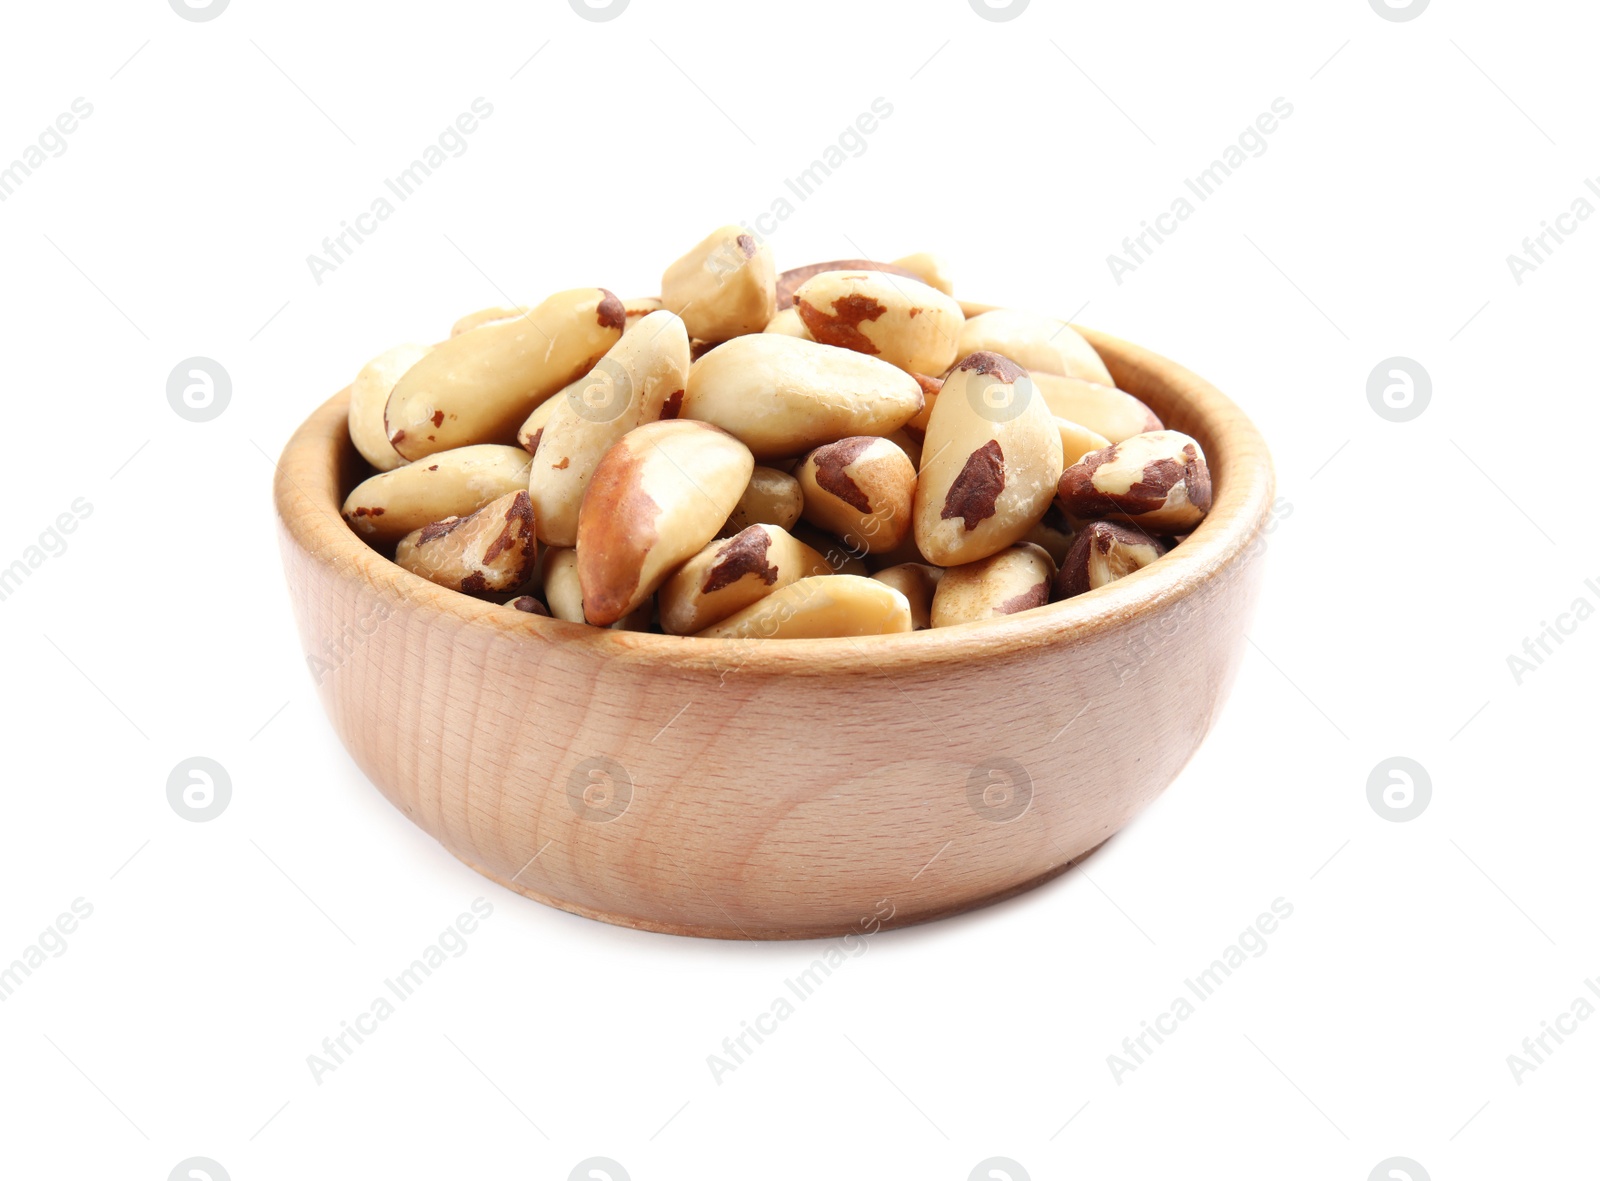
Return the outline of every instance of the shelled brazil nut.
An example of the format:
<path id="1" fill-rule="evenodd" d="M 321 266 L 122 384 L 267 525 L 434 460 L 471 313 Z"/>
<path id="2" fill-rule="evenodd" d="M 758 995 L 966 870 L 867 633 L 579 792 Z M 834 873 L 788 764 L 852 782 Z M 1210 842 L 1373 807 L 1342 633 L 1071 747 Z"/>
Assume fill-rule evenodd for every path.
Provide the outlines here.
<path id="1" fill-rule="evenodd" d="M 362 366 L 349 391 L 350 442 L 365 463 L 342 507 L 352 530 L 408 573 L 554 629 L 568 626 L 738 640 L 880 636 L 953 626 L 980 626 L 1090 593 L 1159 561 L 1200 525 L 1212 503 L 1212 478 L 1199 440 L 1169 428 L 1115 376 L 1082 333 L 1051 315 L 957 299 L 946 266 L 923 251 L 887 263 L 855 258 L 777 270 L 768 245 L 742 227 L 722 226 L 664 269 L 660 294 L 622 299 L 601 286 L 564 290 L 536 303 L 490 307 L 460 317 L 437 344 L 398 344 Z"/>

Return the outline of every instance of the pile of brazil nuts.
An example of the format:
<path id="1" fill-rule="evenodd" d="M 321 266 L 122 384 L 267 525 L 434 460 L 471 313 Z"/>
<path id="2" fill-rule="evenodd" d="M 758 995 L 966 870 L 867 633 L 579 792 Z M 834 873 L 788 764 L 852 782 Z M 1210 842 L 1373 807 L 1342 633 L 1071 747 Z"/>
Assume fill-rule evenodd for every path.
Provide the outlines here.
<path id="1" fill-rule="evenodd" d="M 1010 616 L 1095 589 L 1158 560 L 1199 524 L 1211 505 L 1211 480 L 1201 446 L 1120 389 L 1095 349 L 1065 322 L 1042 315 L 957 302 L 942 264 L 925 253 L 886 263 L 844 259 L 778 273 L 767 245 L 732 225 L 718 229 L 664 271 L 659 297 L 624 300 L 601 287 L 562 291 L 531 307 L 491 308 L 462 318 L 440 345 L 402 344 L 367 363 L 350 388 L 349 437 L 374 472 L 348 493 L 343 516 L 359 535 L 402 567 L 439 585 L 516 610 L 607 628 L 729 638 L 843 637 L 903 632 Z"/>

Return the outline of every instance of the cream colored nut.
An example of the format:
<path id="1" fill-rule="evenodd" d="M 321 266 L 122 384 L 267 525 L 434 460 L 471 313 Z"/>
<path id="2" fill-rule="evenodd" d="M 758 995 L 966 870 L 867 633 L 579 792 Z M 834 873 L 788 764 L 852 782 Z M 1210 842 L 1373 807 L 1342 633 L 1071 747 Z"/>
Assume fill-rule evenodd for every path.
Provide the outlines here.
<path id="1" fill-rule="evenodd" d="M 451 516 L 466 516 L 507 493 L 526 489 L 530 458 L 521 448 L 492 444 L 481 444 L 452 450 L 372 476 L 353 489 L 343 505 L 343 515 L 357 533 L 377 546 L 392 544 L 414 530 Z"/>
<path id="2" fill-rule="evenodd" d="M 1044 605 L 1049 601 L 1055 567 L 1048 554 L 1039 546 L 1024 544 L 1015 546 L 975 562 L 947 569 L 933 597 L 931 623 L 933 627 L 941 627 L 1013 614 Z"/>
<path id="3" fill-rule="evenodd" d="M 929 252 L 919 252 L 894 260 L 892 265 L 909 271 L 916 275 L 919 280 L 947 296 L 953 295 L 953 285 L 942 258 Z"/>
<path id="4" fill-rule="evenodd" d="M 757 465 L 753 470 L 749 483 L 719 534 L 727 538 L 754 524 L 772 525 L 787 530 L 800 519 L 803 505 L 803 496 L 799 481 L 792 475 L 776 468 Z"/>
<path id="5" fill-rule="evenodd" d="M 1204 518 L 1212 503 L 1211 479 L 1203 452 L 1195 440 L 1181 432 L 1164 430 L 1138 435 L 1091 454 L 1065 470 L 1059 480 L 1058 498 L 1063 511 L 1081 520 L 1112 516 L 1127 521 L 1152 534 L 1187 533 Z"/>
<path id="6" fill-rule="evenodd" d="M 707 637 L 779 639 L 853 637 L 908 632 L 912 630 L 911 608 L 905 596 L 886 584 L 854 575 L 804 577 L 697 634 Z"/>
<path id="7" fill-rule="evenodd" d="M 1137 434 L 1164 429 L 1160 420 L 1141 400 L 1114 387 L 1076 378 L 1043 373 L 1036 370 L 1029 373 L 1054 415 L 1101 435 L 1111 443 L 1116 443 Z"/>
<path id="8" fill-rule="evenodd" d="M 836 535 L 857 551 L 871 553 L 891 550 L 902 541 L 911 528 L 913 498 L 917 481 L 916 471 L 905 452 L 890 439 L 871 436 L 853 436 L 810 451 L 797 472 L 804 499 L 803 517 L 813 524 Z"/>
<path id="9" fill-rule="evenodd" d="M 403 457 L 413 460 L 440 451 L 469 444 L 512 441 L 517 428 L 539 403 L 587 370 L 619 339 L 625 319 L 621 300 L 601 287 L 558 292 L 522 316 L 469 330 L 437 347 L 402 376 L 391 395 L 384 416 L 390 442 Z"/>
<path id="10" fill-rule="evenodd" d="M 914 630 L 927 629 L 931 624 L 931 611 L 934 594 L 944 572 L 942 568 L 918 562 L 907 562 L 878 571 L 870 577 L 898 591 L 905 596 L 909 604 Z"/>
<path id="11" fill-rule="evenodd" d="M 499 323 L 525 315 L 531 310 L 524 306 L 500 306 L 487 308 L 462 317 L 453 324 L 450 335 L 454 337 L 468 331 L 494 323 Z"/>
<path id="12" fill-rule="evenodd" d="M 555 396 L 547 399 L 532 411 L 517 432 L 517 443 L 531 455 L 535 453 L 541 441 L 543 430 L 557 406 L 561 405 L 569 394 L 580 387 L 589 375 L 585 374 L 566 387 Z"/>
<path id="13" fill-rule="evenodd" d="M 549 549 L 545 551 L 544 570 L 544 586 L 550 612 L 555 618 L 576 623 L 586 623 L 580 582 L 578 574 L 576 552 L 571 549 Z M 647 598 L 637 609 L 608 626 L 611 630 L 650 631 L 653 603 Z"/>
<path id="14" fill-rule="evenodd" d="M 914 506 L 914 528 L 917 545 L 926 560 L 940 566 L 955 566 L 985 558 L 1019 541 L 1048 509 L 1062 464 L 1061 437 L 1049 410 L 1021 368 L 1003 356 L 980 351 L 961 360 L 946 379 L 927 428 Z"/>
<path id="15" fill-rule="evenodd" d="M 397 545 L 395 563 L 442 586 L 474 594 L 500 593 L 522 589 L 530 582 L 537 558 L 534 513 L 526 491 L 518 491 L 502 496 L 469 515 L 448 517 L 407 534 Z"/>
<path id="16" fill-rule="evenodd" d="M 1164 544 L 1132 527 L 1105 521 L 1097 521 L 1086 525 L 1061 565 L 1055 584 L 1055 598 L 1064 599 L 1098 588 L 1148 565 L 1166 552 Z"/>
<path id="17" fill-rule="evenodd" d="M 712 540 L 747 486 L 754 466 L 749 450 L 732 436 L 706 423 L 686 420 L 648 422 L 627 434 L 605 453 L 595 470 L 580 510 L 577 537 L 578 567 L 586 615 L 591 623 L 607 625 L 635 610 L 679 566 Z"/>
<path id="18" fill-rule="evenodd" d="M 965 321 L 960 334 L 959 351 L 962 356 L 975 351 L 989 351 L 1005 356 L 1024 368 L 1094 381 L 1107 385 L 1113 385 L 1111 376 L 1099 355 L 1085 339 L 1064 321 L 1038 314 L 1014 309 L 999 309 L 977 315 Z"/>
<path id="19" fill-rule="evenodd" d="M 1062 563 L 1075 541 L 1075 531 L 1057 504 L 1052 504 L 1038 523 L 1024 535 L 1023 542 L 1037 545 L 1046 551 L 1057 566 Z"/>
<path id="20" fill-rule="evenodd" d="M 888 435 L 903 425 L 922 408 L 922 390 L 914 377 L 875 357 L 779 334 L 760 333 L 731 339 L 692 364 L 681 416 L 712 423 L 741 439 L 761 462 L 804 453 L 819 445 L 853 435 Z"/>
<path id="21" fill-rule="evenodd" d="M 814 341 L 876 356 L 901 369 L 914 373 L 943 373 L 957 357 L 957 343 L 963 321 L 959 306 L 948 296 L 923 283 L 870 270 L 824 272 L 806 281 L 795 293 L 795 307 Z"/>
<path id="22" fill-rule="evenodd" d="M 760 333 L 776 312 L 776 271 L 770 249 L 737 226 L 720 227 L 665 270 L 661 283 L 662 306 L 682 317 L 692 338 L 715 343 L 748 333 Z"/>
<path id="23" fill-rule="evenodd" d="M 543 564 L 544 590 L 548 607 L 555 618 L 578 623 L 585 622 L 581 588 L 578 577 L 575 550 L 552 548 L 545 550 Z"/>
<path id="24" fill-rule="evenodd" d="M 777 279 L 777 307 L 780 311 L 793 306 L 795 293 L 801 285 L 818 274 L 831 271 L 854 271 L 871 270 L 899 276 L 921 282 L 921 277 L 913 272 L 896 264 L 857 259 L 847 259 L 812 264 L 782 272 Z"/>
<path id="25" fill-rule="evenodd" d="M 544 425 L 530 473 L 529 488 L 541 542 L 556 547 L 576 546 L 579 513 L 584 494 L 602 456 L 622 437 L 638 426 L 659 420 L 669 398 L 683 395 L 689 367 L 689 339 L 681 318 L 663 309 L 649 314 L 606 353 L 589 373 L 567 387 Z"/>
<path id="26" fill-rule="evenodd" d="M 1063 451 L 1063 464 L 1069 467 L 1091 452 L 1111 446 L 1110 439 L 1076 423 L 1057 416 L 1055 422 L 1061 436 Z"/>
<path id="27" fill-rule="evenodd" d="M 814 339 L 801 318 L 799 311 L 791 306 L 776 313 L 762 331 L 768 333 L 774 333 L 796 337 L 808 340 Z"/>
<path id="28" fill-rule="evenodd" d="M 663 308 L 662 300 L 658 297 L 642 297 L 622 300 L 625 317 L 624 333 L 631 330 L 648 315 Z"/>
<path id="29" fill-rule="evenodd" d="M 871 572 L 862 549 L 852 547 L 836 536 L 801 520 L 790 529 L 795 537 L 821 554 L 833 574 L 845 574 L 865 577 Z"/>
<path id="30" fill-rule="evenodd" d="M 969 320 L 983 314 L 994 311 L 1003 310 L 1001 305 L 997 305 L 962 299 L 957 301 L 962 309 L 964 316 Z"/>
<path id="31" fill-rule="evenodd" d="M 777 526 L 755 524 L 729 538 L 713 541 L 676 571 L 662 586 L 657 596 L 662 627 L 667 634 L 688 635 L 702 630 L 801 578 L 832 573 L 822 555 Z"/>
<path id="32" fill-rule="evenodd" d="M 391 470 L 407 462 L 390 444 L 384 425 L 385 407 L 396 382 L 430 350 L 431 346 L 419 344 L 401 344 L 379 355 L 362 368 L 350 387 L 349 430 L 351 439 L 358 451 L 376 470 L 383 471 Z"/>

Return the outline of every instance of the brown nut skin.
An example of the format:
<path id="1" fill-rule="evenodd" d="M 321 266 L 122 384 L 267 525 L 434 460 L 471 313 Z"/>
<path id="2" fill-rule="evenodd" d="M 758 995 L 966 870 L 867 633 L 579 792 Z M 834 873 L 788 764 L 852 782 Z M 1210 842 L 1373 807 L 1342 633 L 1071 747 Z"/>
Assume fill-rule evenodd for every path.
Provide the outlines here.
<path id="1" fill-rule="evenodd" d="M 918 562 L 906 562 L 877 571 L 871 577 L 898 591 L 906 597 L 911 611 L 913 630 L 922 630 L 931 626 L 931 609 L 934 595 L 945 569 Z"/>
<path id="2" fill-rule="evenodd" d="M 1112 517 L 1130 522 L 1150 534 L 1175 534 L 1189 531 L 1202 520 L 1213 503 L 1210 474 L 1199 443 L 1181 432 L 1165 430 L 1138 435 L 1090 454 L 1063 472 L 1058 487 L 1058 502 L 1064 512 L 1081 520 Z"/>
<path id="3" fill-rule="evenodd" d="M 945 371 L 957 357 L 957 338 L 964 318 L 954 300 L 924 283 L 869 270 L 823 272 L 806 281 L 795 293 L 795 308 L 815 341 L 876 356 L 908 372 L 936 373 Z"/>
<path id="4" fill-rule="evenodd" d="M 904 595 L 884 583 L 853 575 L 825 575 L 800 579 L 697 634 L 708 637 L 774 639 L 851 637 L 910 632 L 912 628 L 911 609 Z"/>
<path id="5" fill-rule="evenodd" d="M 665 270 L 661 283 L 661 306 L 681 316 L 693 340 L 715 343 L 748 333 L 760 333 L 776 312 L 776 272 L 770 248 L 737 226 L 724 226 L 714 231 Z"/>
<path id="6" fill-rule="evenodd" d="M 476 595 L 511 592 L 524 588 L 532 577 L 538 555 L 533 508 L 525 491 L 518 491 L 501 497 L 464 518 L 452 516 L 409 533 L 397 544 L 395 563 L 439 585 Z"/>
<path id="7" fill-rule="evenodd" d="M 717 425 L 742 440 L 761 463 L 788 457 L 851 435 L 889 435 L 917 414 L 923 403 L 921 388 L 913 376 L 869 355 L 780 334 L 758 333 L 739 337 L 722 344 L 693 363 L 680 415 Z"/>
<path id="8" fill-rule="evenodd" d="M 544 617 L 551 617 L 550 611 L 539 599 L 531 595 L 523 595 L 507 602 L 505 606 L 521 612 Z"/>
<path id="9" fill-rule="evenodd" d="M 1168 551 L 1164 544 L 1133 527 L 1106 521 L 1096 521 L 1086 525 L 1062 563 L 1054 584 L 1054 597 L 1059 600 L 1072 597 L 1107 584 L 1149 564 Z"/>
<path id="10" fill-rule="evenodd" d="M 928 424 L 913 508 L 916 543 L 925 560 L 939 566 L 959 566 L 997 553 L 1021 539 L 1047 511 L 1061 470 L 1061 436 L 1052 416 L 1024 371 L 1009 359 L 993 353 L 976 353 L 962 359 L 947 377 Z"/>
<path id="11" fill-rule="evenodd" d="M 743 494 L 719 533 L 719 537 L 730 537 L 753 524 L 773 525 L 788 531 L 800 518 L 804 501 L 800 483 L 793 475 L 774 467 L 757 465 Z"/>
<path id="12" fill-rule="evenodd" d="M 528 455 L 520 449 L 491 443 L 454 449 L 370 477 L 356 486 L 345 500 L 341 513 L 356 533 L 378 547 L 394 544 L 411 531 L 451 516 L 466 516 L 507 493 L 526 488 L 530 464 Z"/>
<path id="13" fill-rule="evenodd" d="M 1105 438 L 1108 443 L 1117 443 L 1134 435 L 1163 429 L 1163 424 L 1150 408 L 1132 395 L 1108 385 L 1032 370 L 1030 375 L 1054 415 Z"/>
<path id="14" fill-rule="evenodd" d="M 871 270 L 899 276 L 921 282 L 921 276 L 906 267 L 893 263 L 886 263 L 857 259 L 845 259 L 811 264 L 783 272 L 776 278 L 777 311 L 792 308 L 797 289 L 814 276 L 828 271 L 852 271 Z"/>
<path id="15" fill-rule="evenodd" d="M 729 538 L 713 541 L 678 569 L 660 588 L 657 597 L 662 628 L 667 634 L 688 635 L 701 631 L 803 577 L 831 574 L 831 570 L 822 555 L 776 526 L 756 524 Z"/>
<path id="16" fill-rule="evenodd" d="M 809 522 L 836 535 L 857 551 L 868 553 L 889 551 L 901 543 L 911 528 L 913 499 L 917 480 L 916 471 L 905 451 L 889 439 L 872 436 L 854 436 L 815 449 L 807 455 L 796 472 L 804 498 L 803 516 Z"/>
<path id="17" fill-rule="evenodd" d="M 979 351 L 995 352 L 1005 356 L 1027 369 L 1080 378 L 1109 386 L 1114 384 L 1108 369 L 1093 347 L 1074 329 L 1064 321 L 1052 317 L 1014 309 L 998 309 L 970 317 L 962 326 L 958 348 L 961 354 Z"/>
<path id="18" fill-rule="evenodd" d="M 747 448 L 726 432 L 703 422 L 679 419 L 647 423 L 628 433 L 607 451 L 597 465 L 582 502 L 577 529 L 577 564 L 587 621 L 604 626 L 619 620 L 643 604 L 674 570 L 713 539 L 748 484 L 755 463 Z"/>
<path id="19" fill-rule="evenodd" d="M 969 564 L 947 569 L 933 597 L 930 625 L 941 627 L 1013 614 L 1045 605 L 1050 601 L 1051 585 L 1056 573 L 1055 567 L 1048 554 L 1037 545 L 1021 544 Z"/>

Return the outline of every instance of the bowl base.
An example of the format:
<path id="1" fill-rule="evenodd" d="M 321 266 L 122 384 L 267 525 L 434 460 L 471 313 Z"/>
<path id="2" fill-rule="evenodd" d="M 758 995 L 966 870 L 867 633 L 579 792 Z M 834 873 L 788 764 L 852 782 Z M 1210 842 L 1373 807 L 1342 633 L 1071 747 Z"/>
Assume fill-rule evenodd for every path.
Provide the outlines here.
<path id="1" fill-rule="evenodd" d="M 851 934 L 862 935 L 858 922 L 838 927 L 792 928 L 753 924 L 746 928 L 667 923 L 600 910 L 550 896 L 527 886 L 514 883 L 451 851 L 452 855 L 479 875 L 512 892 L 552 908 L 621 927 L 665 934 L 703 938 L 742 941 L 829 939 Z M 898 914 L 880 925 L 879 930 L 897 929 L 942 919 L 1002 902 L 1047 883 L 1087 860 L 1107 844 L 1109 838 L 1087 851 L 1024 882 L 981 897 L 912 913 Z"/>

